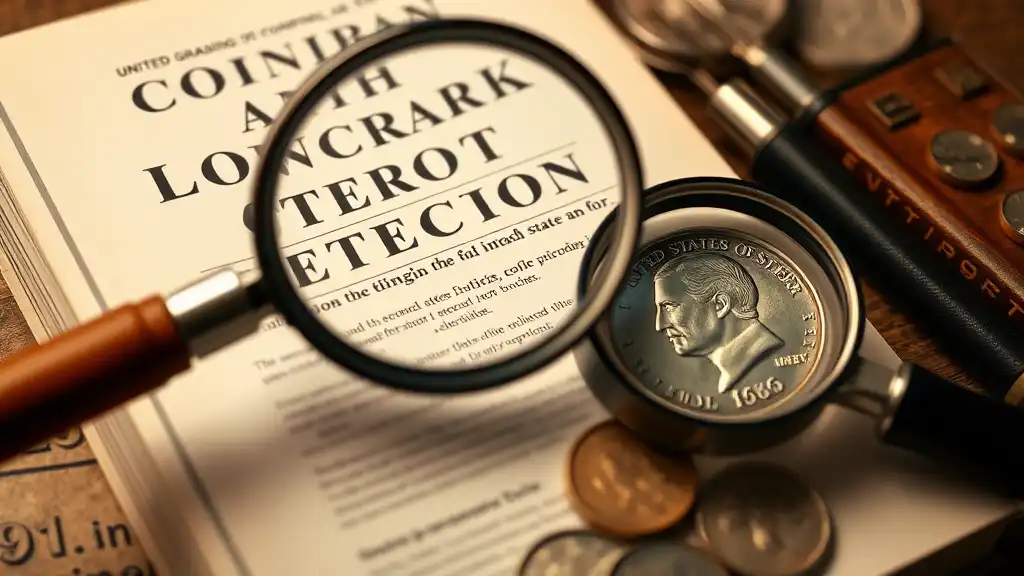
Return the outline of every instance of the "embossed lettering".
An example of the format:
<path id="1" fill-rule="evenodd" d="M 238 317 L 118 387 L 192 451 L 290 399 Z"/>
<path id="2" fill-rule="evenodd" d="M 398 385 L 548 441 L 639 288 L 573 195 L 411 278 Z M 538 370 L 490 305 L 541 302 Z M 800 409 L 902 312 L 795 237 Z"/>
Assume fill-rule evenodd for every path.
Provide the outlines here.
<path id="1" fill-rule="evenodd" d="M 767 400 L 780 393 L 784 390 L 784 386 L 782 382 L 773 377 L 768 377 L 765 382 L 759 382 L 750 386 L 745 386 L 731 390 L 731 395 L 737 407 L 740 408 L 752 406 L 761 401 Z"/>
<path id="2" fill-rule="evenodd" d="M 938 245 L 937 250 L 947 256 L 947 258 L 952 259 L 955 255 L 956 251 L 954 247 L 946 241 L 942 240 Z"/>
<path id="3" fill-rule="evenodd" d="M 1015 295 L 994 277 L 986 277 L 986 269 L 978 263 L 969 258 L 964 257 L 965 250 L 955 238 L 944 238 L 928 215 L 917 211 L 903 196 L 900 190 L 881 174 L 871 168 L 870 162 L 866 162 L 855 151 L 844 147 L 841 161 L 844 168 L 857 176 L 871 193 L 878 194 L 878 198 L 884 206 L 901 212 L 897 217 L 925 243 L 947 259 L 959 272 L 966 281 L 973 283 L 977 282 L 982 291 L 1005 307 L 1007 316 L 1024 320 L 1023 307 L 1013 300 Z"/>
<path id="4" fill-rule="evenodd" d="M 986 278 L 982 284 L 982 289 L 985 293 L 991 297 L 995 298 L 997 293 L 1001 292 L 1000 291 L 999 287 L 992 282 Z"/>
<path id="5" fill-rule="evenodd" d="M 907 214 L 907 217 L 905 221 L 907 224 L 911 224 L 915 220 L 919 219 L 919 215 L 909 206 L 905 206 L 904 208 Z"/>
<path id="6" fill-rule="evenodd" d="M 854 171 L 859 163 L 858 157 L 848 151 L 843 157 L 842 160 L 843 165 L 850 171 Z"/>
<path id="7" fill-rule="evenodd" d="M 1010 301 L 1011 305 L 1010 310 L 1007 316 L 1012 316 L 1018 312 L 1024 311 L 1016 301 L 1012 300 Z"/>
<path id="8" fill-rule="evenodd" d="M 809 353 L 799 353 L 798 354 L 794 354 L 776 357 L 773 361 L 777 367 L 783 367 L 797 365 L 807 363 L 809 360 Z"/>
<path id="9" fill-rule="evenodd" d="M 962 260 L 960 264 L 960 268 L 961 272 L 966 279 L 972 280 L 976 278 L 978 270 L 976 266 L 971 262 L 967 260 Z"/>

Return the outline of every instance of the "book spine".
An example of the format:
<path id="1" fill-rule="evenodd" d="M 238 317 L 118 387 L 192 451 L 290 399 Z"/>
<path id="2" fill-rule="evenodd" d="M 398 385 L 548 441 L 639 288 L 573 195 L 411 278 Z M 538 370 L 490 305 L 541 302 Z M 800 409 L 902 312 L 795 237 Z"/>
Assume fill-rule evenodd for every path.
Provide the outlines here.
<path id="1" fill-rule="evenodd" d="M 888 152 L 884 146 L 843 113 L 839 104 L 833 104 L 817 116 L 818 130 L 827 147 L 862 184 L 865 198 L 883 205 L 896 221 L 907 228 L 915 238 L 927 247 L 927 253 L 955 271 L 982 305 L 990 307 L 1018 330 L 1024 331 L 1024 278 L 1012 262 L 987 242 L 983 235 L 974 230 L 971 224 L 946 198 L 932 190 L 903 163 Z"/>

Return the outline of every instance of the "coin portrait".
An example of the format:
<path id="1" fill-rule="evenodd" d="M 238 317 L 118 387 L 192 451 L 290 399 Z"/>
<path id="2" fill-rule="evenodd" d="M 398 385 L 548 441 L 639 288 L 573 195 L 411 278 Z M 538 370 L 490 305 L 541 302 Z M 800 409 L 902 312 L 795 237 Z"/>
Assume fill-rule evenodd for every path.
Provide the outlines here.
<path id="1" fill-rule="evenodd" d="M 527 554 L 519 570 L 519 576 L 587 576 L 608 574 L 621 556 L 623 550 L 619 544 L 598 534 L 579 530 L 555 533 L 536 543 Z"/>
<path id="2" fill-rule="evenodd" d="M 677 355 L 706 357 L 719 369 L 718 393 L 725 393 L 761 359 L 784 345 L 783 341 L 758 320 L 759 291 L 752 277 L 731 257 L 715 253 L 700 252 L 680 255 L 661 266 L 654 276 L 654 297 L 656 308 L 655 329 L 665 335 Z"/>
<path id="3" fill-rule="evenodd" d="M 817 292 L 800 267 L 782 251 L 750 235 L 732 230 L 691 230 L 663 238 L 643 248 L 611 315 L 613 340 L 629 370 L 651 395 L 686 414 L 741 415 L 771 408 L 798 390 L 816 365 L 821 355 L 823 311 Z"/>

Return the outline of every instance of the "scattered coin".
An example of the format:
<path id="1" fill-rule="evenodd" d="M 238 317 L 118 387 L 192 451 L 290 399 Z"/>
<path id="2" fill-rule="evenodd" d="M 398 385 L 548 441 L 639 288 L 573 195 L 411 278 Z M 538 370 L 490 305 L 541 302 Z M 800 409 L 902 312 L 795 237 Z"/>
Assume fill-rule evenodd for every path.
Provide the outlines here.
<path id="1" fill-rule="evenodd" d="M 539 541 L 527 554 L 519 570 L 519 576 L 609 576 L 624 550 L 619 544 L 595 533 L 583 531 L 567 531 L 553 534 Z"/>
<path id="2" fill-rule="evenodd" d="M 617 422 L 607 421 L 592 428 L 580 437 L 570 451 L 567 468 L 567 491 L 579 515 L 594 527 L 617 535 L 631 537 L 656 533 L 672 527 L 684 518 L 693 505 L 697 481 L 697 471 L 691 459 L 684 455 L 669 458 L 654 451 Z"/>
<path id="3" fill-rule="evenodd" d="M 624 555 L 614 568 L 611 576 L 729 576 L 727 570 L 716 562 L 707 554 L 690 546 L 669 542 L 656 542 L 638 546 Z"/>
<path id="4" fill-rule="evenodd" d="M 919 35 L 922 22 L 922 13 L 919 0 L 794 0 L 794 6 L 797 10 L 794 43 L 796 51 L 809 64 L 818 68 L 855 68 L 876 65 L 892 59 L 908 49 Z"/>
<path id="5" fill-rule="evenodd" d="M 704 487 L 696 518 L 697 529 L 707 542 L 712 552 L 734 571 L 747 576 L 789 576 L 803 573 L 818 564 L 827 550 L 831 535 L 831 520 L 823 500 L 792 471 L 780 465 L 757 462 L 747 462 L 730 466 L 718 474 Z"/>
<path id="6" fill-rule="evenodd" d="M 711 0 L 613 0 L 612 15 L 640 47 L 649 65 L 671 72 L 688 72 L 696 63 L 729 56 L 730 44 L 706 24 L 691 2 Z M 712 0 L 720 7 L 719 13 L 729 20 L 730 26 L 751 37 L 762 38 L 774 35 L 788 9 L 788 0 Z"/>

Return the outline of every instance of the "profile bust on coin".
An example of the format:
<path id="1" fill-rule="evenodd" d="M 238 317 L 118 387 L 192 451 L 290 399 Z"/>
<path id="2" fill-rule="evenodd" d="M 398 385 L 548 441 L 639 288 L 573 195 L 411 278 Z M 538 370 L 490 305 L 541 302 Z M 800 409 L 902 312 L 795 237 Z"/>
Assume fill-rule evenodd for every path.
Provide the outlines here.
<path id="1" fill-rule="evenodd" d="M 729 257 L 721 254 L 702 252 L 683 254 L 666 262 L 654 276 L 654 297 L 656 308 L 655 328 L 667 337 L 677 355 L 705 357 L 719 369 L 718 393 L 725 393 L 766 356 L 784 345 L 783 340 L 759 321 L 758 309 L 759 291 L 751 275 L 739 264 Z"/>

